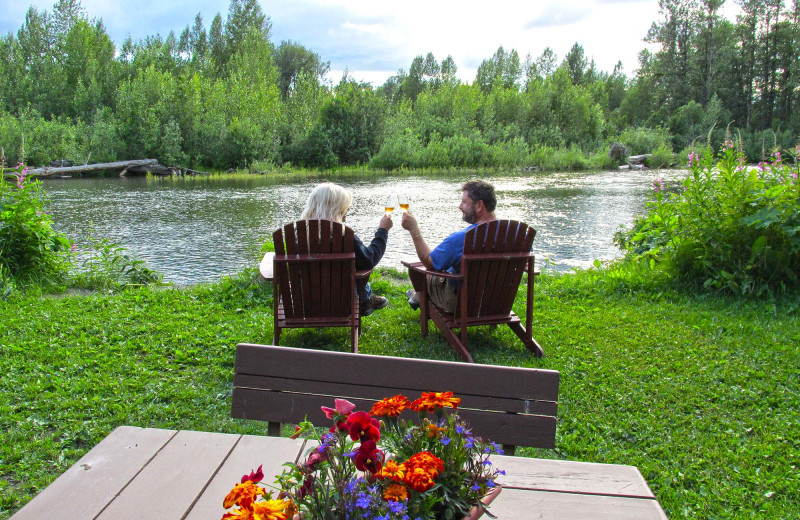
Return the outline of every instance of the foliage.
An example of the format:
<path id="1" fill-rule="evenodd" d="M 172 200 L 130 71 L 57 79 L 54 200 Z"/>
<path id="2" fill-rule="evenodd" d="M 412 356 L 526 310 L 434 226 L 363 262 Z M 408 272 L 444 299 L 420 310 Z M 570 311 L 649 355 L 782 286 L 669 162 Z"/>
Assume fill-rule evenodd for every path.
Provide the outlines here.
<path id="1" fill-rule="evenodd" d="M 76 247 L 79 259 L 73 267 L 74 271 L 71 281 L 73 287 L 85 289 L 109 291 L 116 291 L 132 285 L 159 285 L 164 276 L 146 267 L 144 261 L 130 257 L 122 246 L 106 238 L 100 239 L 88 237 L 88 251 L 81 251 Z"/>
<path id="2" fill-rule="evenodd" d="M 335 399 L 335 408 L 321 407 L 334 425 L 321 437 L 311 422 L 299 424 L 293 437 L 310 434 L 317 442 L 308 452 L 303 463 L 287 463 L 288 468 L 276 479 L 281 491 L 276 499 L 258 484 L 264 477 L 260 470 L 242 477 L 242 483 L 236 485 L 224 501 L 225 508 L 237 507 L 222 518 L 239 518 L 246 512 L 263 509 L 279 513 L 265 518 L 283 518 L 282 513 L 317 519 L 345 519 L 357 517 L 395 519 L 417 518 L 454 519 L 465 516 L 495 484 L 496 477 L 504 472 L 493 467 L 489 457 L 491 453 L 503 453 L 498 445 L 473 436 L 464 422 L 454 413 L 445 414 L 444 408 L 457 408 L 461 400 L 450 392 L 424 392 L 420 398 L 412 402 L 400 395 L 377 401 L 369 412 L 355 410 L 354 404 L 342 399 Z M 418 424 L 399 418 L 404 409 L 418 412 Z M 253 502 L 259 496 L 265 497 L 265 501 Z"/>
<path id="3" fill-rule="evenodd" d="M 619 140 L 624 146 L 628 148 L 630 155 L 638 155 L 651 153 L 657 149 L 662 148 L 668 148 L 671 150 L 670 136 L 666 130 L 662 128 L 655 128 L 639 127 L 637 128 L 628 128 L 620 135 Z"/>
<path id="4" fill-rule="evenodd" d="M 70 244 L 67 238 L 54 230 L 51 216 L 44 212 L 45 196 L 38 180 L 27 178 L 28 169 L 21 162 L 16 169 L 6 169 L 0 165 L 0 278 L 4 294 L 14 281 L 24 285 L 35 283 L 46 285 L 61 283 L 65 275 L 69 260 Z"/>
<path id="5" fill-rule="evenodd" d="M 637 218 L 631 230 L 617 233 L 615 240 L 634 262 L 643 258 L 664 263 L 675 278 L 715 290 L 742 295 L 759 295 L 769 292 L 793 291 L 800 287 L 800 187 L 797 167 L 791 168 L 782 163 L 780 154 L 773 155 L 772 163 L 762 163 L 757 169 L 745 168 L 743 155 L 731 140 L 723 144 L 720 159 L 716 162 L 709 150 L 701 162 L 690 155 L 689 173 L 678 194 L 666 194 L 659 180 L 654 183 L 655 200 L 649 204 L 647 213 Z"/>

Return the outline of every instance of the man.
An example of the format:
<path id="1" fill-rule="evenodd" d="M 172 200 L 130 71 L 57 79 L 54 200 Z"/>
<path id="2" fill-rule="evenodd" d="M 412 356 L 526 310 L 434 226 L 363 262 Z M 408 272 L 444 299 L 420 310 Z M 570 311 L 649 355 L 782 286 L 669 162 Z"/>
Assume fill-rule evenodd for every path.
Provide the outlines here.
<path id="1" fill-rule="evenodd" d="M 410 232 L 418 258 L 426 268 L 440 271 L 459 272 L 464 241 L 467 231 L 479 224 L 495 220 L 496 196 L 492 185 L 480 180 L 466 182 L 462 187 L 462 196 L 459 208 L 462 213 L 462 219 L 470 225 L 464 229 L 448 236 L 432 251 L 422 237 L 416 218 L 409 212 L 403 214 L 401 223 L 402 227 Z M 427 281 L 422 274 L 408 271 L 414 289 L 406 293 L 410 304 L 415 310 L 419 306 L 416 293 L 422 290 L 423 284 L 427 283 L 428 296 L 439 307 L 451 313 L 456 309 L 456 300 L 457 282 L 437 276 L 428 276 Z"/>

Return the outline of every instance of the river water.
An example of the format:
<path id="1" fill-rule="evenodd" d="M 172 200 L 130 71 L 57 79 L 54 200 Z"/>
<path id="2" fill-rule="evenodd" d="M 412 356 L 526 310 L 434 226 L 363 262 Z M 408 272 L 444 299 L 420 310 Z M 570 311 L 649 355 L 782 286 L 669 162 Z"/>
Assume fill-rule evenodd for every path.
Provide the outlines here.
<path id="1" fill-rule="evenodd" d="M 226 179 L 214 176 L 202 178 L 82 178 L 46 180 L 43 185 L 50 198 L 46 208 L 53 216 L 56 228 L 76 241 L 79 251 L 86 246 L 88 236 L 110 239 L 163 275 L 165 280 L 179 285 L 213 281 L 258 263 L 258 251 L 262 243 L 282 224 L 298 219 L 310 191 L 318 181 L 267 180 L 259 177 Z M 524 221 L 538 230 L 534 244 L 537 266 L 562 271 L 591 266 L 595 259 L 606 260 L 621 256 L 611 239 L 620 226 L 629 226 L 652 197 L 652 181 L 663 178 L 667 187 L 674 187 L 686 172 L 677 170 L 587 172 L 482 175 L 496 187 L 498 198 L 496 216 Z M 407 194 L 425 240 L 433 247 L 447 235 L 465 226 L 458 208 L 461 184 L 471 178 L 469 174 L 454 174 L 448 177 L 390 176 L 366 180 L 329 178 L 350 189 L 355 198 L 346 221 L 365 242 L 369 242 L 380 219 L 387 193 Z M 396 209 L 385 256 L 380 264 L 402 269 L 401 260 L 416 258 L 409 234 L 400 227 L 400 212 Z"/>

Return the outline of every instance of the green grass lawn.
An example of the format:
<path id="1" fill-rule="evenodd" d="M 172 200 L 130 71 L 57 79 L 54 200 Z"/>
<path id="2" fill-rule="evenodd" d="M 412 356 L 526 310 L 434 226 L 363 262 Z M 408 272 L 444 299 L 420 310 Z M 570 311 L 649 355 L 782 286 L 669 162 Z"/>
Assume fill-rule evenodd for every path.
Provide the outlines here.
<path id="1" fill-rule="evenodd" d="M 542 278 L 537 287 L 534 335 L 548 356 L 536 360 L 508 328 L 470 330 L 470 348 L 477 363 L 549 368 L 562 373 L 556 450 L 519 449 L 522 455 L 638 466 L 670 518 L 800 518 L 800 307 L 796 302 L 752 303 L 718 298 L 622 290 L 590 273 Z M 239 342 L 271 343 L 272 333 L 271 290 L 242 277 L 184 290 L 137 289 L 114 295 L 46 297 L 14 295 L 0 307 L 0 520 L 10 516 L 118 425 L 265 434 L 266 424 L 229 419 L 235 345 Z M 408 281 L 389 270 L 373 274 L 373 289 L 390 298 L 390 307 L 365 318 L 359 346 L 362 353 L 457 360 L 434 325 L 428 338 L 420 338 L 417 312 L 410 310 L 403 297 Z M 350 347 L 347 329 L 284 331 L 283 345 L 347 351 Z M 524 295 L 520 292 L 517 313 L 524 313 Z"/>

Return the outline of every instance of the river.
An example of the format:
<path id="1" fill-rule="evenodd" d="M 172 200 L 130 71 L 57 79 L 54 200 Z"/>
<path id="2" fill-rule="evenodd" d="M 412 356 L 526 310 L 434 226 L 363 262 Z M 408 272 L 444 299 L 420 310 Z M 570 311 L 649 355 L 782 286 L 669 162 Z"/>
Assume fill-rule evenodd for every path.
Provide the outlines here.
<path id="1" fill-rule="evenodd" d="M 309 193 L 318 180 L 270 180 L 259 177 L 226 179 L 215 176 L 202 178 L 82 178 L 45 180 L 43 185 L 50 198 L 46 208 L 54 216 L 55 228 L 75 240 L 79 251 L 86 248 L 87 237 L 107 237 L 163 275 L 165 281 L 181 285 L 212 281 L 258 263 L 258 249 L 277 227 L 298 217 Z M 595 259 L 606 260 L 621 256 L 611 239 L 620 226 L 629 226 L 652 197 L 652 181 L 661 178 L 667 187 L 675 187 L 687 172 L 679 170 L 648 170 L 644 171 L 578 172 L 482 175 L 497 188 L 498 202 L 496 216 L 524 221 L 538 230 L 534 244 L 537 266 L 562 271 L 591 266 Z M 407 194 L 426 242 L 432 246 L 452 232 L 465 226 L 458 208 L 461 185 L 472 176 L 462 173 L 437 178 L 393 175 L 367 180 L 330 178 L 352 191 L 355 199 L 345 222 L 367 243 L 381 218 L 387 193 Z M 380 264 L 402 269 L 401 260 L 414 258 L 414 249 L 408 233 L 400 227 L 400 212 L 396 209 L 385 256 Z"/>

